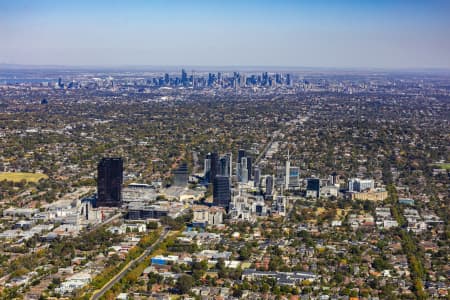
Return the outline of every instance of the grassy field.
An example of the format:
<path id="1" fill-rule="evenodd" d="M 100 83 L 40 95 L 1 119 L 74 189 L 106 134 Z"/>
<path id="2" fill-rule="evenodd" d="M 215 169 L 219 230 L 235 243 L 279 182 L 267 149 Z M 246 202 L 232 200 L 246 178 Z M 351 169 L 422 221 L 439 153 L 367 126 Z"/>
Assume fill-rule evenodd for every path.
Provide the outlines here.
<path id="1" fill-rule="evenodd" d="M 37 182 L 41 179 L 47 179 L 48 177 L 47 175 L 40 173 L 36 173 L 16 172 L 0 172 L 0 181 L 7 180 L 7 181 L 18 182 L 24 180 L 28 182 Z"/>
<path id="2" fill-rule="evenodd" d="M 433 164 L 433 166 L 443 169 L 450 170 L 450 163 L 435 163 L 437 164 Z"/>

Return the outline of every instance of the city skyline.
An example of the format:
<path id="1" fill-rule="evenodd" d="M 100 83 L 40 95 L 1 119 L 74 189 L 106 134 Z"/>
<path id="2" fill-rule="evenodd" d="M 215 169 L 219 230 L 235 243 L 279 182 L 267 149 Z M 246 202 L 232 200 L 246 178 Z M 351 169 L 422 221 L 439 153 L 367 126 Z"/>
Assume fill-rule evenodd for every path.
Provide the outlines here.
<path id="1" fill-rule="evenodd" d="M 229 1 L 225 3 L 202 1 L 173 1 L 169 3 L 160 1 L 126 3 L 115 1 L 60 3 L 53 1 L 1 1 L 0 9 L 0 64 L 107 67 L 134 66 L 196 66 L 253 67 L 258 66 L 296 68 L 303 67 L 335 68 L 427 69 L 431 68 L 450 69 L 450 40 L 446 31 L 450 24 L 450 4 L 445 1 L 409 1 L 407 5 L 402 1 L 342 1 L 338 3 L 329 1 L 288 1 Z"/>
<path id="2" fill-rule="evenodd" d="M 104 69 L 37 68 L 0 69 L 0 250 L 0 299 L 36 299 L 40 298 L 95 299 L 159 299 L 195 297 L 238 299 L 440 299 L 448 294 L 449 219 L 447 210 L 450 163 L 448 126 L 450 122 L 450 72 L 387 72 L 379 71 L 269 72 L 263 69 L 253 72 L 191 72 L 185 68 L 174 72 Z"/>

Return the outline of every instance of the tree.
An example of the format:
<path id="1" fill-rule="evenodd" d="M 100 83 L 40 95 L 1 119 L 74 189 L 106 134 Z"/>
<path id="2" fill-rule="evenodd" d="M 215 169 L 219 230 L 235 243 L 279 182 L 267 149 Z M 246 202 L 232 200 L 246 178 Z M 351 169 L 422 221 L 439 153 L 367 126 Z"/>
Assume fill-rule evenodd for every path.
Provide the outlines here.
<path id="1" fill-rule="evenodd" d="M 156 222 L 151 222 L 147 223 L 147 229 L 149 229 L 153 230 L 158 228 L 158 223 Z"/>
<path id="2" fill-rule="evenodd" d="M 152 272 L 151 271 L 148 275 L 148 284 L 151 285 L 158 283 L 159 284 L 163 281 L 163 277 L 160 275 L 156 273 Z"/>
<path id="3" fill-rule="evenodd" d="M 183 274 L 178 279 L 176 283 L 176 287 L 180 292 L 182 294 L 188 293 L 191 289 L 193 287 L 194 281 L 193 277 L 189 275 Z"/>
<path id="4" fill-rule="evenodd" d="M 240 287 L 241 286 L 235 285 L 233 288 L 233 297 L 237 297 L 238 298 L 242 297 L 243 293 Z"/>
<path id="5" fill-rule="evenodd" d="M 250 249 L 246 246 L 245 246 L 240 249 L 239 250 L 239 255 L 241 260 L 246 260 L 250 258 L 251 253 Z"/>

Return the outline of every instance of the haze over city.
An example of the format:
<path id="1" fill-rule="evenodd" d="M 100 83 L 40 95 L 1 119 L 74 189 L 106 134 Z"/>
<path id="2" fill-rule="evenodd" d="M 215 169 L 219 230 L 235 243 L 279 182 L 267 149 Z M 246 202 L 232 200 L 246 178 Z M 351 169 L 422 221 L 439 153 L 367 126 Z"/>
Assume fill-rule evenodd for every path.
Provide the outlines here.
<path id="1" fill-rule="evenodd" d="M 32 65 L 103 66 L 267 66 L 302 67 L 414 69 L 421 68 L 450 68 L 450 34 L 450 2 L 443 0 L 420 1 L 416 0 L 368 1 L 345 0 L 341 1 L 254 1 L 184 1 L 180 0 L 168 1 L 28 1 L 20 0 L 15 1 L 0 1 L 0 63 Z"/>

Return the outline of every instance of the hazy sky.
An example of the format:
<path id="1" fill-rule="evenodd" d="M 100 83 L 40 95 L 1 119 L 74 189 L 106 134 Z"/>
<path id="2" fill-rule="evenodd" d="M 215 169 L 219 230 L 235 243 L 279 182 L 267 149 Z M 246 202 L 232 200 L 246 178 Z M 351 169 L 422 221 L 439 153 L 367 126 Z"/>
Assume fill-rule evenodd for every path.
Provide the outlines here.
<path id="1" fill-rule="evenodd" d="M 317 0 L 306 1 L 271 0 L 211 0 L 205 1 L 171 0 L 160 1 L 146 0 L 99 1 L 91 0 L 54 1 L 24 0 L 0 0 L 0 63 L 24 64 L 117 66 L 126 65 L 184 66 L 268 66 L 355 67 L 404 68 L 450 68 L 450 0 L 352 0 Z"/>

